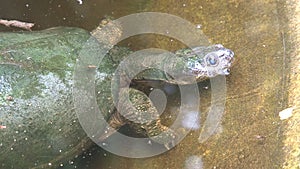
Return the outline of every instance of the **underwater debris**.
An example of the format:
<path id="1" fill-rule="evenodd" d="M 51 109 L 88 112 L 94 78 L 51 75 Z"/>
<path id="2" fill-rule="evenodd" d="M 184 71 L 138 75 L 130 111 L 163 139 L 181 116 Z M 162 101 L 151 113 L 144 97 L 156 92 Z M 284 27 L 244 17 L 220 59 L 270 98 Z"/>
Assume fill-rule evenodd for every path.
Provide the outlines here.
<path id="1" fill-rule="evenodd" d="M 284 120 L 290 118 L 292 115 L 293 109 L 294 111 L 294 107 L 290 107 L 290 108 L 285 109 L 279 112 L 279 114 L 280 120 Z"/>

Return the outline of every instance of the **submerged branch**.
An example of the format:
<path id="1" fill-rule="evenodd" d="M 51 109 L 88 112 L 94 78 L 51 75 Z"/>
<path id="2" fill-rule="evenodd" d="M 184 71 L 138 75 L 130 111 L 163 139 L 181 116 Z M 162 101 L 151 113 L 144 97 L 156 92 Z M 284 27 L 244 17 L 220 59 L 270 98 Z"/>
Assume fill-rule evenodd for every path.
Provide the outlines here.
<path id="1" fill-rule="evenodd" d="M 15 27 L 31 31 L 31 29 L 34 25 L 34 23 L 22 22 L 23 21 L 12 20 L 8 20 L 0 19 L 0 25 L 3 25 L 9 27 Z"/>

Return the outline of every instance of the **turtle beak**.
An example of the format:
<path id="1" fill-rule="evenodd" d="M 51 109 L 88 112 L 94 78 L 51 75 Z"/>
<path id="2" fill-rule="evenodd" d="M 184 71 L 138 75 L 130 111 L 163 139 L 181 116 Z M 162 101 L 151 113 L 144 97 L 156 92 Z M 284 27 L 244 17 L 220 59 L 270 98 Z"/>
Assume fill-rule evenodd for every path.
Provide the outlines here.
<path id="1" fill-rule="evenodd" d="M 228 50 L 229 53 L 228 54 L 225 58 L 226 62 L 227 62 L 226 67 L 223 68 L 223 74 L 225 75 L 229 75 L 230 73 L 230 66 L 231 68 L 233 61 L 234 63 L 234 52 L 233 52 L 230 50 Z"/>
<path id="2" fill-rule="evenodd" d="M 230 65 L 234 62 L 234 52 L 230 50 L 228 50 L 229 53 L 228 54 L 225 58 L 228 62 L 229 66 Z"/>

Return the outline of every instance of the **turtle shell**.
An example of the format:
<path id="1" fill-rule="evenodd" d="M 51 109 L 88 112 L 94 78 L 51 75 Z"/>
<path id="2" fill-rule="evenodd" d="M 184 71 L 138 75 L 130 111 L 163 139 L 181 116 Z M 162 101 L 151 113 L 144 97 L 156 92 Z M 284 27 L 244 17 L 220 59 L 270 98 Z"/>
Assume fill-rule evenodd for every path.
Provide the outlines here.
<path id="1" fill-rule="evenodd" d="M 76 58 L 82 46 L 90 36 L 90 33 L 82 29 L 76 28 L 59 27 L 41 31 L 21 33 L 0 33 L 0 125 L 5 127 L 0 130 L 0 149 L 1 147 L 0 162 L 1 168 L 32 168 L 55 167 L 63 164 L 66 159 L 71 159 L 89 146 L 91 142 L 79 124 L 74 108 L 72 92 L 72 75 Z"/>

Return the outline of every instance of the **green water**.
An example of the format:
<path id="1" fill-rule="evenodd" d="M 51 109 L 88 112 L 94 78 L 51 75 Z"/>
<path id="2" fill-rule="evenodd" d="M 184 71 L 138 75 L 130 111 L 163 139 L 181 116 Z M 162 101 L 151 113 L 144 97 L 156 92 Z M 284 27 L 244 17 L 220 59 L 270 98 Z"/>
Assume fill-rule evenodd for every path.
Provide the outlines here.
<path id="1" fill-rule="evenodd" d="M 289 57 L 285 53 L 286 33 L 284 28 L 286 23 L 283 3 L 274 0 L 244 1 L 206 1 L 202 0 L 180 1 L 173 0 L 155 1 L 135 0 L 131 1 L 111 0 L 98 0 L 84 1 L 81 5 L 77 0 L 61 1 L 50 0 L 43 3 L 31 0 L 27 1 L 10 0 L 0 2 L 0 18 L 25 20 L 36 23 L 35 30 L 58 26 L 72 26 L 92 30 L 98 25 L 100 20 L 106 16 L 111 16 L 115 18 L 138 12 L 146 11 L 163 12 L 176 15 L 191 22 L 196 25 L 200 24 L 204 33 L 213 44 L 219 43 L 235 52 L 236 59 L 230 75 L 226 78 L 227 95 L 225 111 L 221 123 L 222 131 L 202 144 L 198 142 L 200 131 L 191 132 L 182 142 L 173 149 L 161 155 L 143 159 L 132 159 L 120 157 L 107 152 L 96 146 L 64 164 L 59 168 L 102 169 L 114 168 L 135 169 L 162 169 L 186 168 L 190 162 L 189 157 L 201 157 L 204 168 L 280 168 L 282 164 L 282 145 L 281 124 L 277 113 L 285 108 L 287 101 L 286 93 Z M 152 47 L 174 50 L 185 45 L 163 36 L 144 35 L 130 38 L 120 44 L 136 49 Z M 200 118 L 204 123 L 207 110 L 210 104 L 211 91 L 203 88 L 210 84 L 206 82 L 200 85 L 201 105 L 200 109 L 204 112 Z M 178 104 L 170 102 L 165 114 L 171 113 Z M 9 28 L 0 27 L 2 31 L 11 31 Z M 200 166 L 199 162 L 194 164 Z"/>

